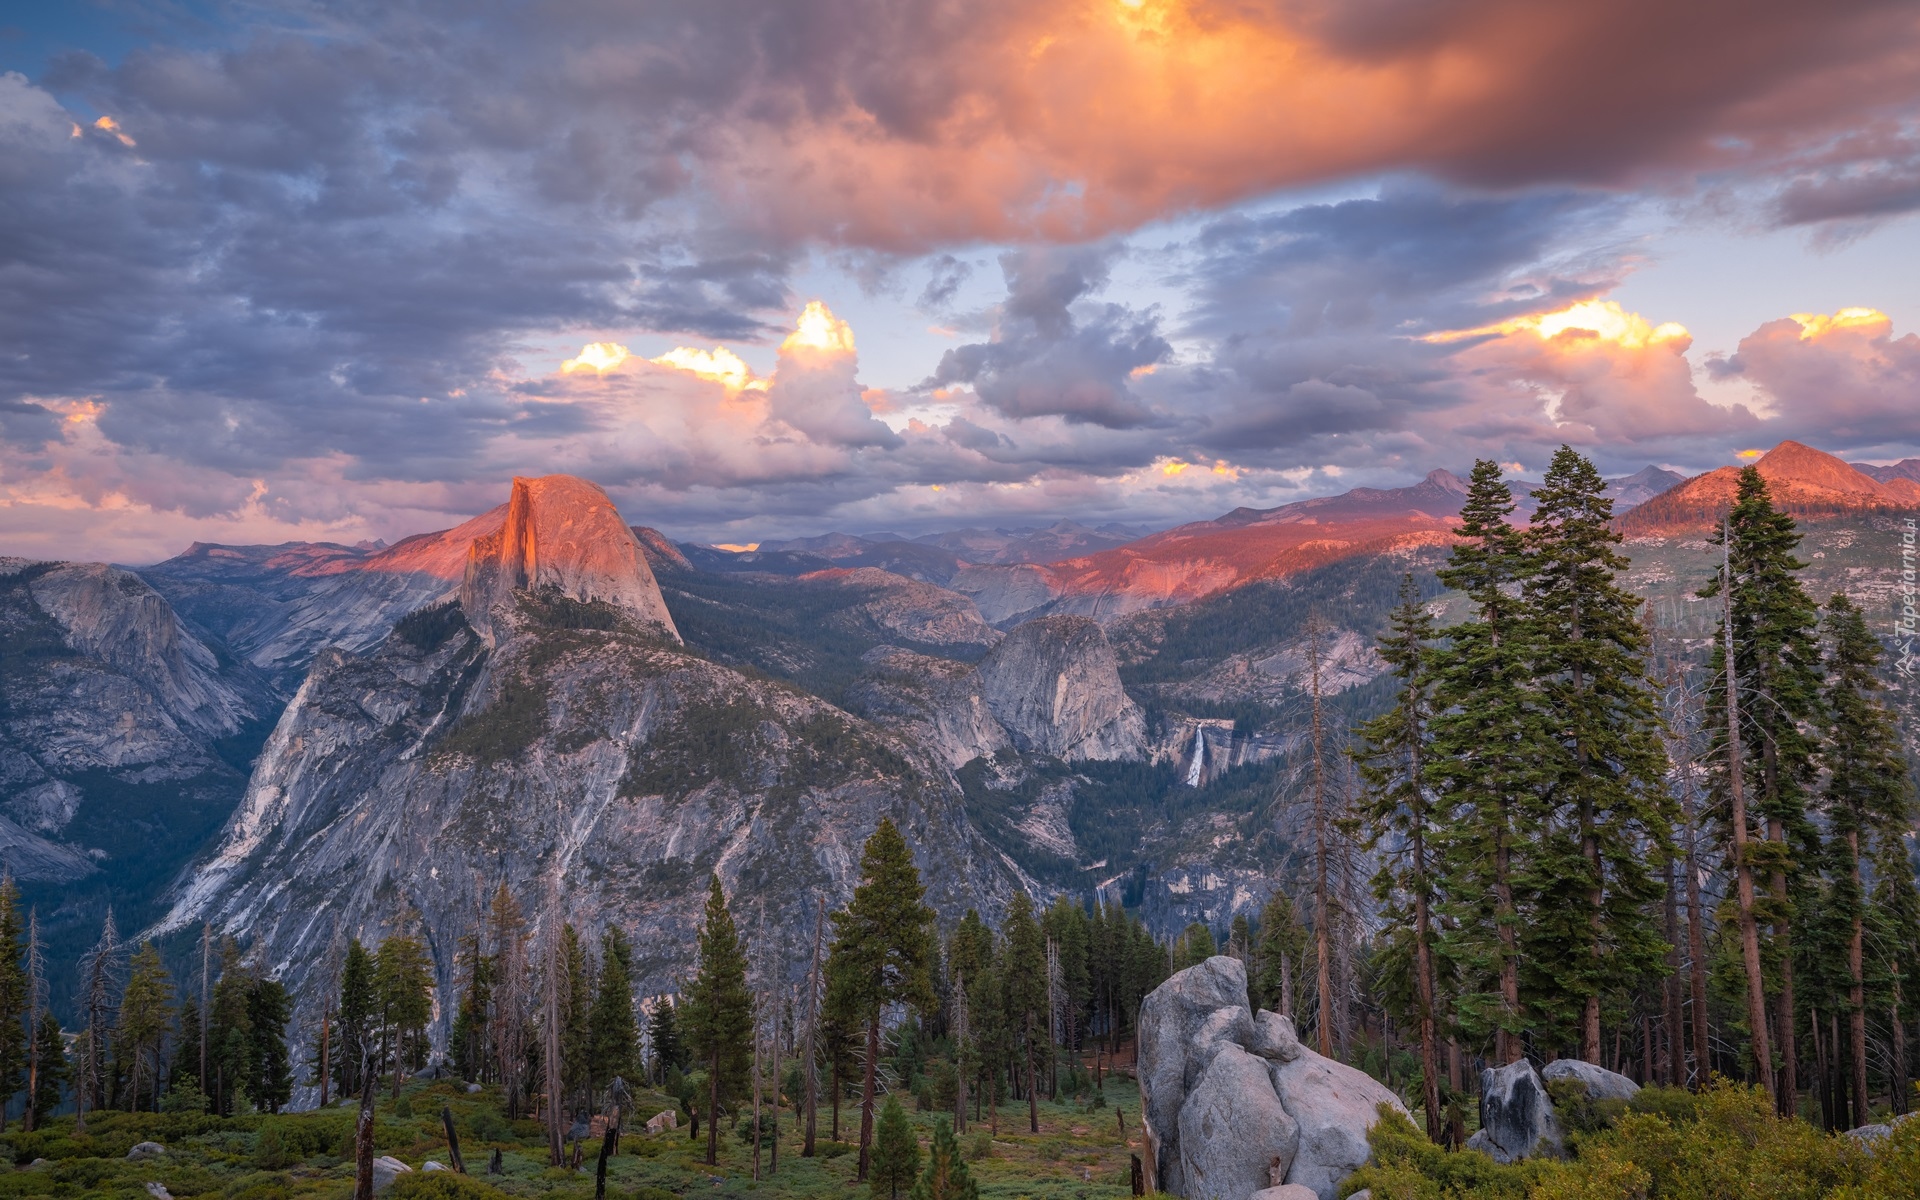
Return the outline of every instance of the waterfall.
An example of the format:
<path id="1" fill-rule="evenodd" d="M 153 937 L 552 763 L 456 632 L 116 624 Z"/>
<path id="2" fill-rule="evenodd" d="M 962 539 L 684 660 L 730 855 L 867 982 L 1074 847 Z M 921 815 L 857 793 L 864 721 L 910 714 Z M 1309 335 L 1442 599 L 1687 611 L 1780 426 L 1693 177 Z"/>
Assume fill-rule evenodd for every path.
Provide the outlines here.
<path id="1" fill-rule="evenodd" d="M 1205 725 L 1196 725 L 1193 755 L 1186 782 L 1187 786 L 1197 788 L 1201 785 L 1205 766 Z"/>

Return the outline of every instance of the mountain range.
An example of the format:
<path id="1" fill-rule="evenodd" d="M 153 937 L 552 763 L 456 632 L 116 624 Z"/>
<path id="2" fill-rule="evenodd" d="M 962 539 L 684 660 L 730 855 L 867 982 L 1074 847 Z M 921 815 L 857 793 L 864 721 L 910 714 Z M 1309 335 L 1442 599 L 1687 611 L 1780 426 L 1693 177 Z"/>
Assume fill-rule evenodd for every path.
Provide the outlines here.
<path id="1" fill-rule="evenodd" d="M 453 528 L 377 545 L 196 546 L 149 568 L 0 559 L 0 855 L 41 910 L 57 957 L 74 958 L 108 907 L 179 952 L 202 922 L 251 942 L 293 984 L 336 961 L 346 938 L 409 925 L 424 932 L 443 979 L 486 894 L 505 881 L 530 912 L 596 929 L 617 919 L 636 937 L 638 984 L 655 992 L 675 986 L 709 872 L 722 875 L 757 946 L 788 956 L 811 935 L 815 898 L 849 893 L 862 840 L 883 814 L 907 830 L 940 913 L 997 912 L 1015 888 L 1122 898 L 1164 932 L 1257 907 L 1284 877 L 1294 838 L 1284 814 L 1305 777 L 1301 715 L 1308 613 L 1330 619 L 1321 660 L 1336 723 L 1367 715 L 1383 701 L 1382 666 L 1371 647 L 1408 572 L 1443 614 L 1456 602 L 1433 581 L 1466 488 L 1443 469 L 1403 489 L 1361 489 L 1100 544 L 1138 531 L 1071 525 L 908 538 L 837 535 L 733 550 L 677 542 L 627 519 L 593 483 L 560 475 L 514 480 L 503 504 Z M 1807 521 L 1810 575 L 1884 606 L 1898 557 L 1873 552 L 1892 520 L 1920 507 L 1920 483 L 1901 473 L 1884 480 L 1809 447 L 1784 442 L 1757 464 L 1783 502 Z M 1686 480 L 1653 467 L 1610 483 L 1635 562 L 1629 581 L 1683 632 L 1705 619 L 1688 598 L 1710 571 L 1703 534 L 1731 494 L 1731 468 Z"/>

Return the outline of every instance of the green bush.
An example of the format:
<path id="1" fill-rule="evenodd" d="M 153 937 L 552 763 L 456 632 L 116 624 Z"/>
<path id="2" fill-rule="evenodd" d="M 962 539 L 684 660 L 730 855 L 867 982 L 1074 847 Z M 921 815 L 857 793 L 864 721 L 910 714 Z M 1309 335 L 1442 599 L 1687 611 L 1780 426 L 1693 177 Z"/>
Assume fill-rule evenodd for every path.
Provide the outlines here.
<path id="1" fill-rule="evenodd" d="M 1557 1114 L 1564 1128 L 1575 1133 L 1595 1133 L 1611 1127 L 1613 1121 L 1629 1109 L 1625 1101 L 1596 1099 L 1591 1096 L 1587 1085 L 1579 1079 L 1548 1080 L 1546 1087 Z"/>
<path id="2" fill-rule="evenodd" d="M 448 1171 L 422 1172 L 403 1173 L 398 1176 L 387 1194 L 393 1200 L 504 1200 L 507 1194 L 496 1188 L 471 1177 Z"/>
<path id="3" fill-rule="evenodd" d="M 469 1128 L 472 1136 L 477 1140 L 483 1142 L 503 1142 L 511 1139 L 514 1133 L 504 1116 L 490 1109 L 482 1109 L 469 1118 Z"/>
<path id="4" fill-rule="evenodd" d="M 642 1185 L 632 1190 L 629 1194 L 630 1200 L 681 1200 L 676 1194 L 664 1188 L 648 1185 Z"/>

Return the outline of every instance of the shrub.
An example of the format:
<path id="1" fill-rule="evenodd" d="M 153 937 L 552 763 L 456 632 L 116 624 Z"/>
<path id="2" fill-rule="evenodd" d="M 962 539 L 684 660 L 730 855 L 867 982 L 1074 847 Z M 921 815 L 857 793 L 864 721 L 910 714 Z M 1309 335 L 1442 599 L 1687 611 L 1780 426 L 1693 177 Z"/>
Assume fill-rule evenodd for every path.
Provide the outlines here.
<path id="1" fill-rule="evenodd" d="M 504 1116 L 490 1109 L 481 1109 L 469 1119 L 469 1127 L 472 1137 L 481 1142 L 501 1142 L 511 1140 L 513 1132 Z"/>
<path id="2" fill-rule="evenodd" d="M 285 1147 L 278 1122 L 270 1122 L 263 1127 L 258 1135 L 254 1156 L 255 1164 L 266 1169 L 279 1169 L 290 1165 L 292 1160 Z"/>
<path id="3" fill-rule="evenodd" d="M 650 1185 L 642 1185 L 635 1188 L 629 1195 L 632 1200 L 680 1200 L 676 1194 L 664 1188 Z"/>
<path id="4" fill-rule="evenodd" d="M 395 1180 L 387 1194 L 393 1200 L 505 1200 L 507 1193 L 471 1177 L 445 1171 L 422 1172 L 401 1173 Z"/>

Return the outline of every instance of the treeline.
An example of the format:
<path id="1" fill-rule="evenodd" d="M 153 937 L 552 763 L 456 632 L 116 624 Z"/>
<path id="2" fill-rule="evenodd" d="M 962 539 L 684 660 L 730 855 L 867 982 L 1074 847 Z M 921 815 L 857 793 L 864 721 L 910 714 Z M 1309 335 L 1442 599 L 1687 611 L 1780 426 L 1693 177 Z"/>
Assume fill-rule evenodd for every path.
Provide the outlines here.
<path id="1" fill-rule="evenodd" d="M 65 1031 L 50 1007 L 37 910 L 20 919 L 18 890 L 9 876 L 0 880 L 0 1127 L 10 1120 L 18 1100 L 22 1127 L 29 1132 L 71 1103 L 83 1130 L 87 1112 L 102 1110 L 234 1113 L 257 1109 L 276 1112 L 292 1098 L 293 1075 L 286 1033 L 293 1003 L 288 992 L 226 938 L 216 948 L 209 929 L 201 941 L 198 991 L 179 986 L 151 942 L 123 943 L 109 909 L 98 942 L 81 958 L 78 1028 Z"/>
<path id="2" fill-rule="evenodd" d="M 1650 625 L 1620 579 L 1627 566 L 1599 472 L 1563 446 L 1533 497 L 1539 510 L 1525 528 L 1511 522 L 1514 503 L 1496 463 L 1477 463 L 1442 583 L 1466 595 L 1469 618 L 1442 630 L 1409 579 L 1379 649 L 1398 685 L 1392 709 L 1362 726 L 1351 753 L 1364 785 L 1350 801 L 1326 786 L 1316 718 L 1311 841 L 1320 865 L 1310 881 L 1316 1027 L 1349 995 L 1330 985 L 1328 959 L 1358 956 L 1367 986 L 1354 1002 L 1375 1005 L 1419 1055 L 1413 1073 L 1434 1141 L 1457 1141 L 1459 1126 L 1444 1119 L 1470 1062 L 1575 1056 L 1661 1083 L 1701 1086 L 1716 1072 L 1760 1083 L 1785 1115 L 1816 1110 L 1829 1129 L 1866 1123 L 1876 1109 L 1904 1112 L 1910 1100 L 1912 997 L 1920 994 L 1920 904 L 1911 857 L 1913 787 L 1882 677 L 1882 649 L 1861 610 L 1841 593 L 1818 605 L 1799 582 L 1794 521 L 1775 508 L 1756 469 L 1741 472 L 1737 501 L 1712 538 L 1723 566 L 1697 593 L 1721 614 L 1712 648 L 1684 646 Z M 1339 938 L 1339 910 L 1354 905 L 1324 863 L 1354 852 L 1378 869 L 1370 882 L 1384 925 L 1376 936 Z"/>

